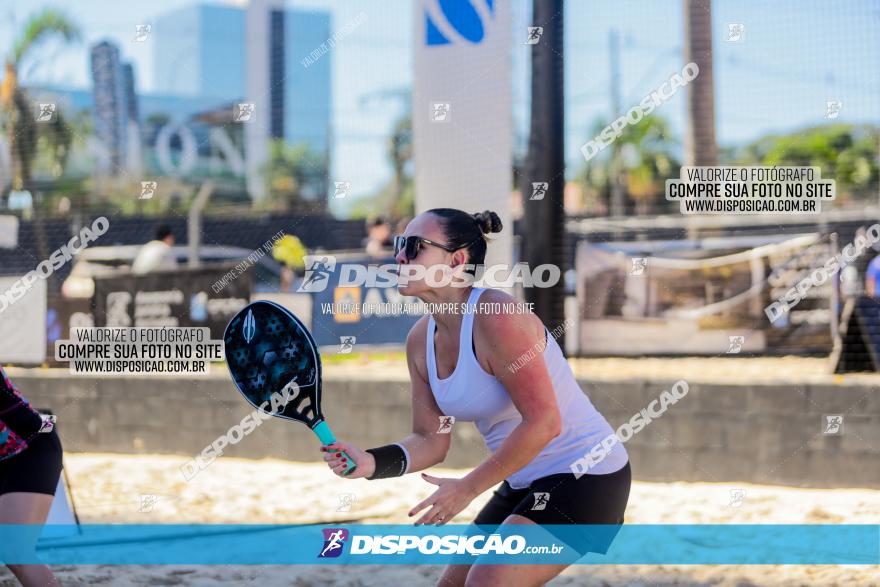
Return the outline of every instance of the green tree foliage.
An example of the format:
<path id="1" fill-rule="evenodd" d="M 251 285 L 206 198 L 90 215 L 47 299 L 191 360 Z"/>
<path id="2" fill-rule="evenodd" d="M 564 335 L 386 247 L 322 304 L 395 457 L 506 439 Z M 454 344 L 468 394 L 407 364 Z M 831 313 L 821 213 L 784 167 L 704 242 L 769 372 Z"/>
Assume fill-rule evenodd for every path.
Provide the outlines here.
<path id="1" fill-rule="evenodd" d="M 12 157 L 13 175 L 13 189 L 31 190 L 31 186 L 34 160 L 37 156 L 39 143 L 44 141 L 44 147 L 54 159 L 51 172 L 54 177 L 60 177 L 69 154 L 73 133 L 60 110 L 55 111 L 50 123 L 36 123 L 36 107 L 29 98 L 26 89 L 19 84 L 19 71 L 25 62 L 36 63 L 37 51 L 41 45 L 54 38 L 59 38 L 68 43 L 80 40 L 79 27 L 63 13 L 54 9 L 46 9 L 31 16 L 26 23 L 21 34 L 13 41 L 11 49 L 5 60 L 5 72 L 3 81 L 0 85 L 0 116 Z"/>
<path id="2" fill-rule="evenodd" d="M 875 197 L 878 180 L 878 146 L 880 142 L 880 128 L 868 125 L 833 124 L 812 127 L 788 135 L 768 135 L 728 153 L 728 164 L 743 165 L 763 165 L 816 166 L 821 168 L 823 178 L 836 180 L 837 202 Z"/>
<path id="3" fill-rule="evenodd" d="M 680 162 L 674 154 L 678 144 L 666 120 L 656 115 L 650 115 L 641 120 L 638 124 L 626 126 L 613 145 L 607 147 L 599 154 L 585 163 L 581 176 L 588 209 L 610 209 L 612 182 L 616 176 L 623 186 L 627 211 L 632 209 L 641 214 L 657 213 L 668 207 L 664 197 L 665 179 L 677 176 Z M 608 123 L 603 120 L 594 122 L 591 136 L 598 136 Z M 614 148 L 619 149 L 619 155 L 616 161 L 612 155 Z"/>
<path id="4" fill-rule="evenodd" d="M 306 144 L 290 145 L 281 139 L 275 139 L 270 143 L 269 159 L 263 170 L 267 182 L 268 196 L 266 203 L 272 208 L 296 211 L 304 211 L 314 209 L 316 201 L 325 202 L 327 195 L 322 178 L 326 175 L 326 162 L 325 158 L 312 152 Z"/>
<path id="5" fill-rule="evenodd" d="M 53 176 L 60 176 L 67 161 L 73 134 L 59 109 L 55 111 L 50 123 L 36 123 L 36 107 L 19 81 L 19 72 L 25 63 L 36 64 L 39 47 L 51 39 L 59 38 L 68 43 L 80 40 L 79 27 L 62 12 L 51 8 L 42 10 L 29 18 L 19 36 L 13 40 L 11 50 L 5 59 L 3 80 L 0 84 L 0 126 L 3 130 L 10 150 L 12 167 L 12 190 L 27 190 L 32 194 L 38 253 L 43 258 L 49 253 L 43 221 L 43 207 L 47 205 L 33 187 L 33 168 L 39 143 L 43 142 L 54 158 L 51 172 Z"/>
<path id="6" fill-rule="evenodd" d="M 413 160 L 413 134 L 411 113 L 407 112 L 396 121 L 388 141 L 387 155 L 393 171 L 393 176 L 390 182 L 379 190 L 374 196 L 359 199 L 351 208 L 351 216 L 355 218 L 366 218 L 378 214 L 394 218 L 410 217 L 414 215 L 415 205 L 415 192 L 412 168 Z"/>

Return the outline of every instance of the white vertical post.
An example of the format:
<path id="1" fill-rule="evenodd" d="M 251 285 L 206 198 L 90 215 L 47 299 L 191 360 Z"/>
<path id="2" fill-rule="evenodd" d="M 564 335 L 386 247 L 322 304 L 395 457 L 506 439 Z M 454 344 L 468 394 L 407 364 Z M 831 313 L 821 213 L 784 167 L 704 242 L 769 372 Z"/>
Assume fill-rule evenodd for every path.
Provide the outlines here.
<path id="1" fill-rule="evenodd" d="M 488 249 L 486 264 L 512 263 L 513 221 L 510 202 L 512 190 L 511 17 L 509 3 L 480 0 L 443 9 L 437 0 L 419 0 L 414 9 L 414 76 L 412 109 L 414 136 L 416 213 L 436 207 L 453 207 L 472 213 L 487 210 L 496 211 L 504 225 L 503 232 L 496 234 Z M 435 115 L 436 104 L 449 104 L 445 118 Z M 522 30 L 522 43 L 527 39 L 527 30 Z"/>

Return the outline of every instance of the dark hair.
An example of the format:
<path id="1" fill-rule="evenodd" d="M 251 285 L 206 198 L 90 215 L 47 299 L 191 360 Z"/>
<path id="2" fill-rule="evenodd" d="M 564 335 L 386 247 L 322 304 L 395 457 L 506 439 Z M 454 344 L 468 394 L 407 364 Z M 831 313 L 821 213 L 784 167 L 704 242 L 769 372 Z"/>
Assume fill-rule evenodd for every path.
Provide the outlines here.
<path id="1" fill-rule="evenodd" d="M 161 224 L 156 228 L 155 235 L 155 240 L 163 240 L 169 236 L 173 236 L 173 232 L 169 225 L 165 224 Z"/>
<path id="2" fill-rule="evenodd" d="M 448 208 L 436 208 L 426 211 L 439 218 L 448 245 L 455 247 L 467 247 L 470 264 L 477 265 L 484 263 L 487 247 L 487 240 L 481 237 L 487 234 L 500 232 L 503 227 L 500 217 L 494 212 L 488 210 L 478 213 L 470 214 L 461 210 Z"/>
<path id="3" fill-rule="evenodd" d="M 373 218 L 368 218 L 366 221 L 366 225 L 367 229 L 384 225 L 389 224 L 388 220 L 383 216 L 377 216 Z"/>

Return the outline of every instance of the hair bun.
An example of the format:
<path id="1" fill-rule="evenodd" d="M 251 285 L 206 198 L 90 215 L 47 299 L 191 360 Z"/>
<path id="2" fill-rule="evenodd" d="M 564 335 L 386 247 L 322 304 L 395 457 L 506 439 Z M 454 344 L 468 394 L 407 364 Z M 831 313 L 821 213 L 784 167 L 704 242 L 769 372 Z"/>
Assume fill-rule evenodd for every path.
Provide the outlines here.
<path id="1" fill-rule="evenodd" d="M 501 231 L 503 227 L 500 217 L 494 212 L 487 210 L 482 212 L 473 214 L 473 217 L 478 224 L 483 234 L 496 233 Z"/>

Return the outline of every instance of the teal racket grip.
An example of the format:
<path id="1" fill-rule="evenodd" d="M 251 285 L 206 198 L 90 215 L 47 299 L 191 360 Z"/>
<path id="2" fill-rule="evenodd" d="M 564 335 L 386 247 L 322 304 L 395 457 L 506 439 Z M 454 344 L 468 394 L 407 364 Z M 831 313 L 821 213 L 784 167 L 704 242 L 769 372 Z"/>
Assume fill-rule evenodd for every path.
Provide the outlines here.
<path id="1" fill-rule="evenodd" d="M 330 428 L 325 421 L 321 420 L 312 430 L 318 437 L 322 444 L 326 446 L 335 443 L 336 439 Z M 346 476 L 353 472 L 356 468 L 355 461 L 346 453 L 342 451 L 343 455 L 351 465 L 351 466 L 342 473 Z"/>

